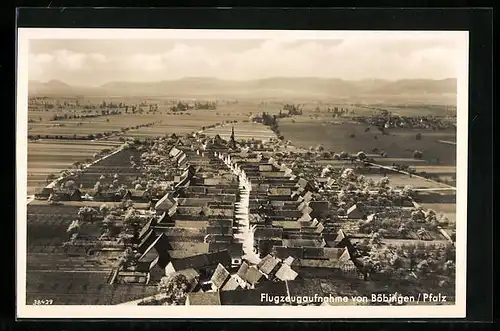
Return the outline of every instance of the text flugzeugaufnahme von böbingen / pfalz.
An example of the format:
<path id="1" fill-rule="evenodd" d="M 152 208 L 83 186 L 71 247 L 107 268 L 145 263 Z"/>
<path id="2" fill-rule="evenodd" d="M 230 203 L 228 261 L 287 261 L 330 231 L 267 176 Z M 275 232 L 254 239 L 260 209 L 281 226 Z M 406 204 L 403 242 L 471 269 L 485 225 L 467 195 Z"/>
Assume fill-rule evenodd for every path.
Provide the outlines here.
<path id="1" fill-rule="evenodd" d="M 267 293 L 261 293 L 261 302 L 274 303 L 278 305 L 283 303 L 287 304 L 304 304 L 313 303 L 346 304 L 350 302 L 364 304 L 380 304 L 384 303 L 389 304 L 401 304 L 399 305 L 410 303 L 443 303 L 447 302 L 447 296 L 441 294 L 423 293 L 416 295 L 402 295 L 397 293 L 391 294 L 373 294 L 370 296 L 336 296 L 332 295 L 326 296 L 321 296 L 317 294 L 313 296 L 290 296 L 284 295 L 280 296 L 276 295 L 271 295 Z"/>

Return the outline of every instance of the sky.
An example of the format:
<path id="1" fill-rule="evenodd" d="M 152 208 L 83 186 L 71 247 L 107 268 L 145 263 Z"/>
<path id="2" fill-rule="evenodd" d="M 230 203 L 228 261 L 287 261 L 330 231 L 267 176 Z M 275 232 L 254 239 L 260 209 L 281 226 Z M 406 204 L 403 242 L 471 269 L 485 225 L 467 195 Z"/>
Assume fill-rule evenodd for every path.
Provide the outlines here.
<path id="1" fill-rule="evenodd" d="M 375 79 L 435 79 L 456 78 L 460 57 L 460 46 L 456 39 L 373 39 L 348 38 L 344 39 L 319 40 L 235 39 L 206 39 L 202 40 L 184 39 L 147 40 L 59 39 L 34 39 L 29 41 L 29 80 L 45 81 L 60 80 L 71 85 L 84 86 L 97 86 L 110 82 L 121 81 L 150 82 L 191 77 L 209 77 L 234 80 L 246 80 L 273 77 L 304 77 L 337 78 L 348 80 Z"/>

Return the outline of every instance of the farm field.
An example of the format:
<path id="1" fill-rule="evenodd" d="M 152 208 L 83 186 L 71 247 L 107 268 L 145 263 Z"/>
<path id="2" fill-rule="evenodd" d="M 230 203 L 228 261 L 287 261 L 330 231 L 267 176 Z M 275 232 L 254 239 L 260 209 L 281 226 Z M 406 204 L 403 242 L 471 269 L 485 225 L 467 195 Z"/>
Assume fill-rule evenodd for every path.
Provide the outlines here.
<path id="1" fill-rule="evenodd" d="M 453 132 L 439 132 L 429 131 L 424 133 L 421 129 L 423 140 L 415 140 L 415 130 L 406 131 L 399 129 L 389 135 L 382 135 L 377 128 L 371 127 L 367 131 L 367 126 L 355 123 L 329 124 L 317 120 L 300 121 L 294 117 L 279 120 L 279 127 L 286 140 L 291 140 L 296 146 L 307 148 L 322 144 L 326 150 L 337 152 L 345 151 L 351 153 L 362 151 L 369 153 L 375 148 L 385 151 L 389 158 L 401 158 L 412 159 L 414 150 L 420 150 L 423 154 L 423 160 L 435 165 L 437 161 L 441 165 L 454 166 L 456 162 L 456 146 L 439 143 L 441 139 L 451 140 L 454 134 Z"/>
<path id="2" fill-rule="evenodd" d="M 239 121 L 248 120 L 248 114 L 244 114 L 236 109 L 226 106 L 221 109 L 211 110 L 190 110 L 184 113 L 165 113 L 158 118 L 161 119 L 161 123 L 158 123 L 150 127 L 144 127 L 132 130 L 130 130 L 123 134 L 124 137 L 141 138 L 156 137 L 174 133 L 179 134 L 185 134 L 201 130 L 206 126 L 220 124 L 224 121 Z"/>
<path id="3" fill-rule="evenodd" d="M 73 135 L 82 136 L 106 132 L 119 131 L 123 128 L 128 127 L 147 124 L 152 122 L 156 122 L 160 120 L 161 116 L 157 114 L 152 115 L 148 114 L 135 115 L 133 114 L 122 114 L 124 115 L 103 116 L 91 118 L 77 119 L 62 120 L 46 123 L 38 123 L 30 124 L 28 130 L 28 135 L 39 135 L 43 137 L 45 135 Z"/>
<path id="4" fill-rule="evenodd" d="M 402 188 L 408 185 L 412 186 L 415 189 L 420 189 L 443 188 L 448 188 L 449 186 L 444 184 L 428 180 L 414 176 L 411 177 L 407 175 L 399 173 L 392 172 L 388 172 L 387 175 L 390 181 L 390 185 L 395 188 Z M 364 176 L 368 179 L 372 179 L 373 181 L 377 181 L 383 178 L 384 174 L 365 174 Z"/>
<path id="5" fill-rule="evenodd" d="M 441 214 L 445 215 L 451 222 L 456 222 L 456 204 L 446 203 L 424 203 L 420 205 L 426 209 L 431 209 L 435 211 L 438 215 Z"/>
<path id="6" fill-rule="evenodd" d="M 235 138 L 239 140 L 241 139 L 248 140 L 253 138 L 257 140 L 268 140 L 272 138 L 276 137 L 275 133 L 266 126 L 262 124 L 251 122 L 241 122 L 233 125 L 229 124 L 222 126 L 205 130 L 204 133 L 209 136 L 214 136 L 218 133 L 221 138 L 226 140 L 230 138 L 232 129 L 234 125 Z"/>
<path id="7" fill-rule="evenodd" d="M 33 272 L 27 271 L 27 281 L 26 296 L 27 304 L 33 304 L 35 300 L 48 299 L 52 299 L 54 305 L 113 305 L 150 296 L 156 294 L 157 290 L 156 286 L 149 286 L 128 284 L 124 285 L 117 284 L 111 285 L 105 284 L 108 277 L 108 273 L 84 272 Z"/>
<path id="8" fill-rule="evenodd" d="M 126 185 L 128 188 L 132 188 L 131 184 L 136 178 L 140 174 L 138 170 L 133 169 L 130 164 L 130 159 L 133 158 L 137 164 L 140 162 L 140 152 L 136 150 L 122 150 L 105 158 L 98 161 L 83 171 L 74 181 L 77 186 L 83 189 L 88 189 L 93 188 L 95 184 L 98 180 L 103 184 L 108 182 L 112 182 L 114 174 L 118 174 L 120 184 Z M 104 180 L 99 179 L 102 174 L 108 179 Z"/>
<path id="9" fill-rule="evenodd" d="M 118 141 L 83 141 L 61 140 L 42 140 L 28 143 L 28 155 L 27 194 L 31 195 L 35 193 L 36 189 L 43 187 L 47 184 L 46 178 L 48 174 L 58 174 L 59 172 L 68 168 L 75 162 L 81 162 L 93 157 L 94 154 L 106 149 L 113 149 L 119 147 L 122 143 Z"/>

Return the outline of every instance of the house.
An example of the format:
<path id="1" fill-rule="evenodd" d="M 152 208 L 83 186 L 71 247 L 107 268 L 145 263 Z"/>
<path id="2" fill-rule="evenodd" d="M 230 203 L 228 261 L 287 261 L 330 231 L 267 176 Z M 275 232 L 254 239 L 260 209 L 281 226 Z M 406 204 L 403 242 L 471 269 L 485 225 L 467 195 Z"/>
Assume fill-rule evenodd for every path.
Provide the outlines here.
<path id="1" fill-rule="evenodd" d="M 81 201 L 82 199 L 82 194 L 80 190 L 78 189 L 74 189 L 69 193 L 70 197 L 70 201 Z"/>
<path id="2" fill-rule="evenodd" d="M 157 264 L 162 268 L 165 268 L 170 261 L 170 256 L 168 252 L 168 242 L 165 235 L 161 234 L 146 248 L 138 260 L 137 270 L 141 271 L 148 272 Z"/>
<path id="3" fill-rule="evenodd" d="M 227 281 L 221 289 L 223 291 L 233 291 L 238 290 L 243 288 L 240 285 L 238 280 L 235 275 L 231 275 Z"/>
<path id="4" fill-rule="evenodd" d="M 183 152 L 177 148 L 178 147 L 175 147 L 175 146 L 171 148 L 169 152 L 169 156 L 173 158 L 176 158 Z"/>
<path id="5" fill-rule="evenodd" d="M 260 257 L 261 257 L 265 256 L 271 252 L 274 246 L 281 246 L 282 244 L 282 240 L 280 239 L 261 239 L 255 240 L 254 238 L 254 246 L 256 240 L 256 251 Z"/>
<path id="6" fill-rule="evenodd" d="M 256 284 L 264 277 L 263 273 L 254 265 L 250 266 L 244 261 L 235 275 L 234 275 L 239 284 L 241 288 L 255 288 Z"/>
<path id="7" fill-rule="evenodd" d="M 323 218 L 328 214 L 330 210 L 330 206 L 328 201 L 310 201 L 309 203 L 309 207 L 313 209 L 309 212 L 313 218 Z"/>
<path id="8" fill-rule="evenodd" d="M 144 190 L 141 190 L 132 189 L 128 190 L 124 197 L 125 199 L 140 202 L 146 202 L 150 201 L 151 197 L 151 196 L 148 191 Z"/>
<path id="9" fill-rule="evenodd" d="M 123 271 L 123 270 L 118 273 L 116 283 L 119 284 L 147 284 L 149 280 L 148 274 L 143 272 L 133 271 Z"/>
<path id="10" fill-rule="evenodd" d="M 51 195 L 53 200 L 58 201 L 71 201 L 71 196 L 69 193 L 65 192 L 55 192 Z"/>
<path id="11" fill-rule="evenodd" d="M 296 279 L 298 275 L 298 273 L 293 270 L 290 265 L 286 263 L 282 263 L 275 275 L 279 280 L 284 281 L 292 281 Z"/>
<path id="12" fill-rule="evenodd" d="M 225 250 L 228 250 L 229 254 L 231 257 L 232 262 L 232 266 L 237 266 L 241 265 L 242 261 L 241 259 L 243 254 L 243 244 L 241 243 L 236 243 L 232 242 L 234 243 L 210 243 L 209 246 L 208 250 L 209 252 L 213 252 Z"/>
<path id="13" fill-rule="evenodd" d="M 325 234 L 324 235 L 325 241 L 327 246 L 330 247 L 335 248 L 339 248 L 350 247 L 351 245 L 350 241 L 345 233 L 342 229 L 339 229 L 337 233 Z"/>
<path id="14" fill-rule="evenodd" d="M 231 235 L 225 234 L 227 235 L 221 234 L 208 234 L 204 237 L 203 242 L 208 244 L 221 243 L 225 243 L 229 244 L 233 243 L 234 238 L 231 233 Z"/>
<path id="15" fill-rule="evenodd" d="M 275 227 L 271 227 L 257 226 L 253 231 L 254 240 L 255 239 L 259 240 L 262 239 L 277 239 L 282 238 L 283 234 L 283 228 Z"/>
<path id="16" fill-rule="evenodd" d="M 309 202 L 312 200 L 313 196 L 312 192 L 311 191 L 307 191 L 303 196 L 299 196 L 297 200 L 297 201 L 302 202 L 302 201 Z"/>
<path id="17" fill-rule="evenodd" d="M 122 201 L 122 195 L 117 191 L 106 191 L 102 192 L 96 192 L 94 195 L 94 199 L 95 201 L 112 202 L 118 202 Z"/>
<path id="18" fill-rule="evenodd" d="M 220 290 L 230 277 L 231 276 L 229 272 L 223 265 L 219 263 L 213 274 L 211 278 L 212 286 L 212 290 L 216 291 Z"/>
<path id="19" fill-rule="evenodd" d="M 172 193 L 167 193 L 156 203 L 154 209 L 158 212 L 163 212 L 167 211 L 173 207 L 177 205 L 177 203 L 176 198 L 173 198 Z"/>
<path id="20" fill-rule="evenodd" d="M 268 254 L 261 260 L 257 266 L 257 267 L 262 274 L 268 279 L 272 277 L 277 270 L 278 265 L 280 264 L 281 260 L 269 254 Z"/>
<path id="21" fill-rule="evenodd" d="M 347 211 L 347 218 L 350 219 L 363 219 L 366 215 L 364 211 L 356 204 L 352 205 Z"/>
<path id="22" fill-rule="evenodd" d="M 302 189 L 306 191 L 311 190 L 312 190 L 312 187 L 308 181 L 303 178 L 301 178 L 297 180 L 296 187 Z"/>
<path id="23" fill-rule="evenodd" d="M 35 199 L 41 200 L 45 200 L 49 198 L 54 192 L 54 190 L 55 189 L 46 187 L 42 189 L 42 190 L 35 194 Z"/>
<path id="24" fill-rule="evenodd" d="M 219 252 L 205 253 L 201 254 L 180 259 L 171 260 L 165 268 L 165 272 L 167 275 L 178 271 L 192 268 L 200 272 L 200 274 L 207 276 L 208 274 L 212 274 L 216 268 L 219 263 L 226 267 L 231 267 L 231 257 L 228 250 L 218 251 Z"/>

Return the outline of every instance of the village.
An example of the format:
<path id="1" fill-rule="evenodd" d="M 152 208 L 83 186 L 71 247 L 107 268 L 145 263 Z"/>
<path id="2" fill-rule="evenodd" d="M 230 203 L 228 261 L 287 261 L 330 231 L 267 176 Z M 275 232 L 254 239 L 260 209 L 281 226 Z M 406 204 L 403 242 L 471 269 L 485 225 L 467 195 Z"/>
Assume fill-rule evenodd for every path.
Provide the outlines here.
<path id="1" fill-rule="evenodd" d="M 158 138 L 128 139 L 116 150 L 87 165 L 66 172 L 37 193 L 28 206 L 27 304 L 50 295 L 56 304 L 207 305 L 299 305 L 262 300 L 262 295 L 292 297 L 315 296 L 369 296 L 379 294 L 415 295 L 420 292 L 444 293 L 453 304 L 455 281 L 455 260 L 454 225 L 445 217 L 422 205 L 455 198 L 455 191 L 450 189 L 426 189 L 392 182 L 392 175 L 404 176 L 408 182 L 429 180 L 397 168 L 378 164 L 371 151 L 325 152 L 324 148 L 308 149 L 298 147 L 278 135 L 269 139 L 239 139 L 237 125 L 226 124 L 226 139 L 208 129 L 185 134 L 167 134 Z M 299 304 L 345 305 L 366 304 L 349 300 L 345 302 L 303 303 Z M 260 118 L 253 125 L 273 126 Z"/>

